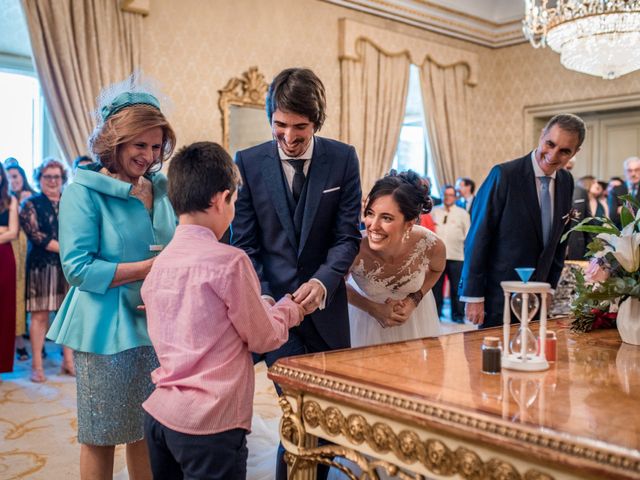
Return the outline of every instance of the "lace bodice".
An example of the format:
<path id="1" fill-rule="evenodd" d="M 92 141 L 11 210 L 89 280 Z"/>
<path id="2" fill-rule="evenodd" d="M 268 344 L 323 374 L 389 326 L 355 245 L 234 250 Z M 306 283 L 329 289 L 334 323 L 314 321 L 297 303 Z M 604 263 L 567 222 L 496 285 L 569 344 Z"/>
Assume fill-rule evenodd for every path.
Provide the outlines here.
<path id="1" fill-rule="evenodd" d="M 432 246 L 436 243 L 437 237 L 434 233 L 422 227 L 416 226 L 413 230 L 413 236 L 418 236 L 417 240 L 413 239 L 414 245 L 405 258 L 396 265 L 384 264 L 363 245 L 351 269 L 352 281 L 365 296 L 373 301 L 381 303 L 390 298 L 395 300 L 405 298 L 409 293 L 417 291 L 422 285 L 431 260 L 430 254 Z"/>

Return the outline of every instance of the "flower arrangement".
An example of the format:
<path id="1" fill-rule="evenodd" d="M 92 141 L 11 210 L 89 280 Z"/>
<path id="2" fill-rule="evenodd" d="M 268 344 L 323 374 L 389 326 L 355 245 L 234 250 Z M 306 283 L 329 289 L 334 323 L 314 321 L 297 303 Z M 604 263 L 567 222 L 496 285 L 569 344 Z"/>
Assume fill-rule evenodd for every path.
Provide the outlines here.
<path id="1" fill-rule="evenodd" d="M 640 299 L 640 204 L 630 194 L 620 197 L 624 202 L 620 216 L 622 229 L 618 228 L 609 218 L 601 217 L 584 218 L 562 238 L 563 242 L 571 231 L 589 232 L 597 235 L 589 244 L 586 257 L 591 259 L 588 267 L 584 273 L 576 271 L 576 296 L 572 303 L 572 313 L 575 318 L 572 323 L 572 330 L 585 332 L 593 329 L 613 327 L 617 316 L 618 306 L 629 297 Z"/>

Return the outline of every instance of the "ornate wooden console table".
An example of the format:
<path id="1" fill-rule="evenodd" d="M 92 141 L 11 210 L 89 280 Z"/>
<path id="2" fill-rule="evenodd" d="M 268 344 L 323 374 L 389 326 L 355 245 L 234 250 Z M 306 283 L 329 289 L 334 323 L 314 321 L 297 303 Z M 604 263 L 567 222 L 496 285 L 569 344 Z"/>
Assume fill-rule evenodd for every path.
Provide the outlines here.
<path id="1" fill-rule="evenodd" d="M 269 377 L 280 385 L 284 392 L 280 404 L 284 412 L 280 434 L 295 478 L 314 478 L 314 462 L 334 464 L 333 455 L 347 457 L 372 478 L 377 478 L 374 468 L 402 478 L 493 479 L 607 479 L 640 478 L 640 348 L 621 343 L 617 330 L 604 330 L 583 334 L 571 333 L 565 321 L 552 321 L 548 327 L 557 332 L 558 360 L 545 372 L 527 373 L 504 370 L 498 375 L 481 374 L 481 343 L 484 336 L 502 332 L 487 330 L 405 342 L 282 359 L 269 370 Z M 356 478 L 348 465 L 340 465 L 347 478 Z M 317 446 L 317 438 L 328 439 L 332 445 Z"/>

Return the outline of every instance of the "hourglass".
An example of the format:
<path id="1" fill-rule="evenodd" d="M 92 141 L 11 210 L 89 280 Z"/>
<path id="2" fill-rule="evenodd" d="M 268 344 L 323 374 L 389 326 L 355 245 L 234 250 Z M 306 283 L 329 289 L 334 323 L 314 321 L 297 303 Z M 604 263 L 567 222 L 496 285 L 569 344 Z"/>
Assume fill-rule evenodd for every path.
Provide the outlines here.
<path id="1" fill-rule="evenodd" d="M 503 344 L 505 348 L 502 359 L 502 367 L 507 369 L 529 371 L 539 371 L 548 369 L 549 365 L 545 357 L 545 342 L 538 343 L 529 326 L 530 322 L 540 308 L 540 338 L 546 338 L 547 311 L 547 295 L 550 290 L 550 284 L 541 282 L 527 282 L 533 269 L 529 269 L 528 276 L 523 275 L 521 271 L 518 271 L 524 281 L 509 281 L 501 282 L 501 286 L 504 292 L 505 300 L 503 314 Z M 511 320 L 510 309 L 520 321 L 520 327 L 515 335 L 510 339 L 510 324 Z"/>

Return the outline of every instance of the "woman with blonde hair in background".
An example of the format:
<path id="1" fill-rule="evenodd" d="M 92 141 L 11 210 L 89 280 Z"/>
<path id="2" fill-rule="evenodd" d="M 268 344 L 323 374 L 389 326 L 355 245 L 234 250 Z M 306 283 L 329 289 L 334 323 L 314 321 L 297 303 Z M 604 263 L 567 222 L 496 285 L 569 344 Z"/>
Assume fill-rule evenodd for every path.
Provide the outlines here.
<path id="1" fill-rule="evenodd" d="M 172 239 L 176 226 L 176 217 L 168 198 L 166 177 L 159 172 L 163 161 L 171 155 L 176 141 L 174 132 L 161 111 L 159 100 L 133 77 L 104 90 L 99 99 L 97 126 L 89 140 L 89 146 L 96 162 L 77 171 L 61 202 L 61 256 L 64 272 L 72 287 L 47 336 L 56 342 L 73 348 L 77 377 L 78 441 L 81 445 L 80 474 L 82 479 L 112 479 L 115 445 L 125 444 L 129 478 L 134 480 L 151 478 L 148 452 L 144 439 L 144 414 L 141 404 L 155 390 L 150 374 L 159 365 L 147 331 L 145 313 L 136 308 L 141 304 L 140 288 L 159 250 Z"/>

